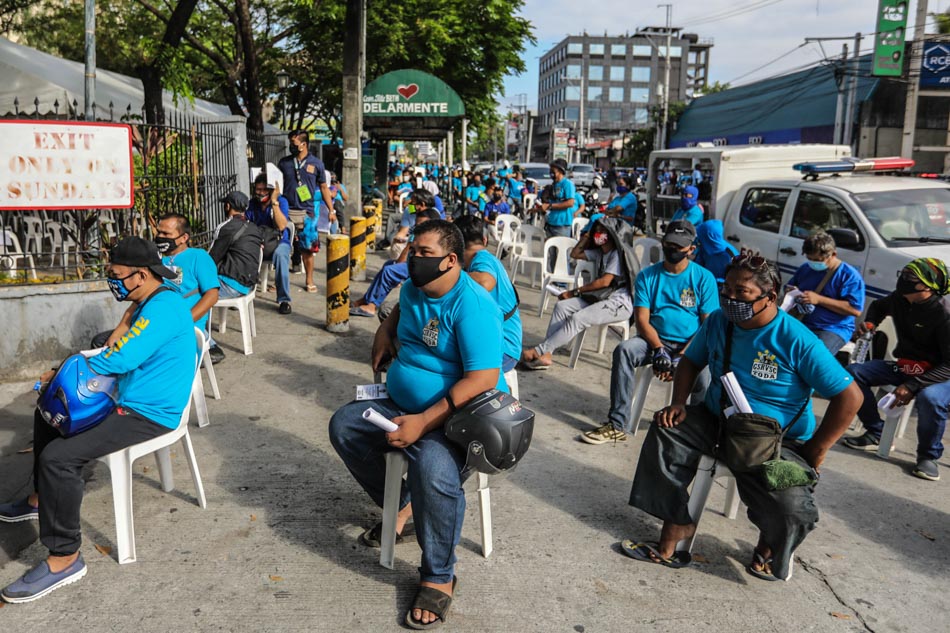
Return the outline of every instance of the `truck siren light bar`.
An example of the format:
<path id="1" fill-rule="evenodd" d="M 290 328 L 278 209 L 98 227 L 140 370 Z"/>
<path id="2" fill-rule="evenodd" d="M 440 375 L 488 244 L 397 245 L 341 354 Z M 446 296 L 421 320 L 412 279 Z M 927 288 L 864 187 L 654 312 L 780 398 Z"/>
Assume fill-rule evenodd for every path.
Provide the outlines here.
<path id="1" fill-rule="evenodd" d="M 897 157 L 862 159 L 856 158 L 844 158 L 840 160 L 807 162 L 793 165 L 794 169 L 808 175 L 827 174 L 851 172 L 891 171 L 913 167 L 915 163 L 914 160 Z"/>

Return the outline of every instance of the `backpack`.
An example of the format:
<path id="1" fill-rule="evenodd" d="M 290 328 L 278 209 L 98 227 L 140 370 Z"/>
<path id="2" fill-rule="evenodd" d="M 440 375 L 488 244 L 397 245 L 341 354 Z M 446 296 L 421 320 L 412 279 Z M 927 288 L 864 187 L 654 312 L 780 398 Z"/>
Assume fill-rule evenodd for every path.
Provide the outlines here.
<path id="1" fill-rule="evenodd" d="M 274 227 L 264 226 L 258 226 L 262 234 L 263 254 L 263 260 L 270 260 L 279 244 L 281 237 L 281 232 Z"/>

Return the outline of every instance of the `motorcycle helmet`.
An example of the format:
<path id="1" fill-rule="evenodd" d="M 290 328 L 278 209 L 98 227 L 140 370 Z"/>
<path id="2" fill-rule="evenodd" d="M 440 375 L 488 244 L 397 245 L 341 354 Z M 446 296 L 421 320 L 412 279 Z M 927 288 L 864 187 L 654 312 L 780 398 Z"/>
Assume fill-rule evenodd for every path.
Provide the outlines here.
<path id="1" fill-rule="evenodd" d="M 53 378 L 40 392 L 37 407 L 44 420 L 59 431 L 65 438 L 75 435 L 99 423 L 115 409 L 114 393 L 115 389 L 115 377 L 95 374 L 89 367 L 87 360 L 82 354 L 76 354 L 69 357 L 61 364 Z"/>
<path id="2" fill-rule="evenodd" d="M 532 436 L 535 413 L 522 406 L 520 402 L 507 393 L 492 389 L 476 397 L 453 414 L 445 424 L 445 434 L 448 439 L 466 451 L 466 466 L 487 474 L 496 474 L 512 469 L 528 450 Z"/>

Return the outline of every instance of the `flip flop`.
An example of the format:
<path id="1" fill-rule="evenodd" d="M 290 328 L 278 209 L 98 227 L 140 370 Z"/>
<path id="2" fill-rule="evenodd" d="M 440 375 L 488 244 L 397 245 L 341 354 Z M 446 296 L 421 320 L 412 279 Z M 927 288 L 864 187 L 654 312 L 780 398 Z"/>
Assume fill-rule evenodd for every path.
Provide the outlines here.
<path id="1" fill-rule="evenodd" d="M 522 361 L 521 364 L 525 369 L 536 371 L 541 371 L 550 369 L 551 365 L 542 363 L 539 359 L 537 359 L 530 361 Z"/>
<path id="2" fill-rule="evenodd" d="M 621 548 L 624 554 L 636 560 L 658 564 L 675 569 L 679 569 L 688 566 L 691 562 L 691 553 L 683 551 L 677 551 L 669 558 L 664 558 L 659 552 L 659 544 L 655 542 L 644 542 L 636 543 L 630 540 L 624 540 L 621 544 Z"/>
<path id="3" fill-rule="evenodd" d="M 420 586 L 412 605 L 406 614 L 405 621 L 410 628 L 417 630 L 425 630 L 437 628 L 446 622 L 446 617 L 454 596 L 458 582 L 457 577 L 453 577 L 452 589 L 453 593 L 451 595 L 427 586 Z M 427 624 L 413 618 L 411 613 L 416 609 L 425 610 L 436 615 L 437 619 Z"/>
<path id="4" fill-rule="evenodd" d="M 771 565 L 774 559 L 770 558 L 766 559 L 762 554 L 757 551 L 753 551 L 753 561 L 746 568 L 747 572 L 760 579 L 767 581 L 779 581 L 780 579 L 772 574 Z M 756 569 L 753 565 L 759 565 L 762 569 Z"/>
<path id="5" fill-rule="evenodd" d="M 306 286 L 306 292 L 311 293 L 315 293 L 319 292 L 316 285 L 310 285 Z"/>
<path id="6" fill-rule="evenodd" d="M 370 317 L 374 317 L 378 315 L 365 310 L 362 306 L 356 306 L 350 308 L 349 313 L 351 316 Z"/>
<path id="7" fill-rule="evenodd" d="M 360 543 L 368 547 L 375 548 L 379 548 L 381 544 L 382 520 L 362 533 L 359 538 Z M 415 532 L 413 523 L 408 523 L 404 526 L 402 534 L 396 533 L 395 544 L 403 544 L 402 543 L 415 540 Z"/>

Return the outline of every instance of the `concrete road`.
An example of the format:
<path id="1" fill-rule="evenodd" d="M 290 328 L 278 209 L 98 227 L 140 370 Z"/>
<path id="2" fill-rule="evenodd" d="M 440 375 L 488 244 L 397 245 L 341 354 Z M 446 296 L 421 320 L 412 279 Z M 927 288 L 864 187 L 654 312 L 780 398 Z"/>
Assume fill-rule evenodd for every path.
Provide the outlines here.
<path id="1" fill-rule="evenodd" d="M 587 350 L 575 372 L 566 367 L 567 355 L 557 355 L 552 371 L 520 374 L 521 399 L 538 413 L 533 446 L 516 472 L 491 480 L 495 553 L 487 560 L 480 555 L 477 504 L 469 481 L 469 507 L 458 553 L 459 588 L 445 631 L 617 632 L 946 631 L 948 565 L 950 561 L 949 482 L 929 483 L 911 477 L 914 428 L 888 461 L 842 448 L 830 455 L 817 493 L 822 522 L 798 551 L 794 577 L 789 583 L 763 583 L 744 572 L 757 536 L 743 513 L 735 522 L 721 516 L 724 492 L 720 481 L 715 487 L 694 550 L 697 560 L 691 568 L 676 571 L 627 559 L 617 548 L 623 538 L 653 539 L 658 523 L 626 505 L 643 433 L 624 443 L 594 447 L 576 441 L 577 434 L 605 420 L 610 357 Z M 258 334 L 251 357 L 240 354 L 240 332 L 230 330 L 218 338 L 229 356 L 216 367 L 223 400 L 209 401 L 211 427 L 191 428 L 209 504 L 201 511 L 180 450 L 173 457 L 177 489 L 168 495 L 160 490 L 154 461 L 146 457 L 135 464 L 134 505 L 138 563 L 119 566 L 115 560 L 115 528 L 108 472 L 102 464 L 90 467 L 83 511 L 83 554 L 91 568 L 86 579 L 29 605 L 6 605 L 0 612 L 3 630 L 12 632 L 323 631 L 397 631 L 415 591 L 419 550 L 415 543 L 399 545 L 394 571 L 378 566 L 378 552 L 357 544 L 358 533 L 378 520 L 379 512 L 350 477 L 328 443 L 326 425 L 333 411 L 352 397 L 354 385 L 372 381 L 367 361 L 375 320 L 355 319 L 347 335 L 329 335 L 324 329 L 324 296 L 299 292 L 303 276 L 293 276 L 294 314 L 281 318 L 270 293 L 257 301 Z M 33 400 L 25 383 L 0 386 L 0 498 L 12 499 L 28 490 L 31 429 Z M 0 585 L 11 582 L 43 557 L 35 524 L 0 525 Z M 522 288 L 526 343 L 538 342 L 550 315 L 536 319 L 537 292 Z M 661 394 L 652 392 L 645 418 L 658 406 Z M 371 270 L 383 261 L 373 255 Z"/>

